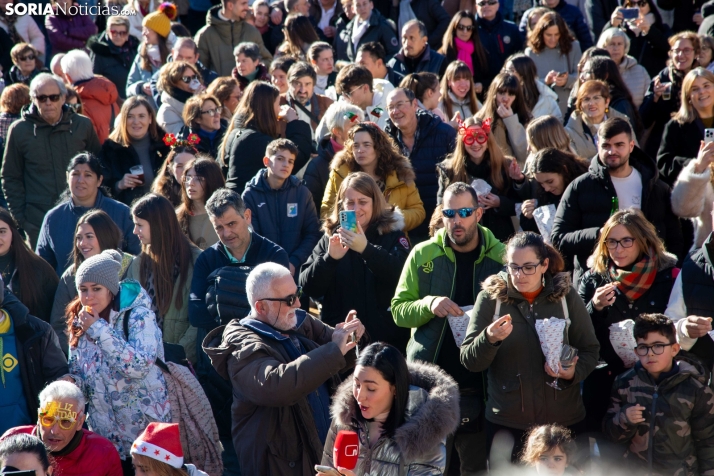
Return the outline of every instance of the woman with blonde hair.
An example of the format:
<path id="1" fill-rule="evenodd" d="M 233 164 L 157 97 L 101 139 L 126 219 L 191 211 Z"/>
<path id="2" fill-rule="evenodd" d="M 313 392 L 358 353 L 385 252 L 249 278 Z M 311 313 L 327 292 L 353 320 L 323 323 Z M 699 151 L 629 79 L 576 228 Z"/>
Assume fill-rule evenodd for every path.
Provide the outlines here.
<path id="1" fill-rule="evenodd" d="M 321 319 L 330 326 L 342 321 L 348 311 L 356 310 L 371 340 L 389 342 L 404 353 L 410 333 L 408 329 L 396 327 L 390 311 L 391 301 L 410 247 L 404 232 L 405 217 L 400 209 L 389 204 L 378 184 L 371 175 L 363 171 L 354 171 L 342 180 L 330 210 L 324 221 L 323 228 L 325 233 L 302 268 L 299 282 L 306 294 L 312 296 L 324 296 Z M 339 215 L 342 210 L 354 210 L 358 228 L 356 232 L 341 228 Z M 356 141 L 363 140 L 358 131 Z"/>
<path id="2" fill-rule="evenodd" d="M 689 72 L 682 83 L 682 99 L 680 109 L 666 125 L 657 158 L 657 163 L 661 174 L 677 178 L 672 191 L 672 209 L 675 214 L 683 218 L 690 218 L 694 224 L 694 248 L 700 248 L 712 229 L 712 203 L 714 199 L 714 185 L 712 184 L 714 156 L 714 143 L 707 141 L 704 130 L 714 126 L 714 73 L 699 67 Z"/>
<path id="3" fill-rule="evenodd" d="M 373 123 L 363 122 L 352 128 L 344 145 L 344 149 L 335 155 L 330 165 L 330 173 L 320 209 L 321 218 L 326 219 L 333 210 L 343 181 L 350 173 L 365 172 L 375 180 L 389 204 L 399 208 L 403 215 L 405 232 L 412 230 L 422 223 L 427 215 L 415 184 L 415 173 L 409 160 L 400 154 L 393 140 Z"/>
<path id="4" fill-rule="evenodd" d="M 463 121 L 473 116 L 479 111 L 481 104 L 478 100 L 477 95 L 477 88 L 472 74 L 466 63 L 457 60 L 449 64 L 445 72 L 441 82 L 441 100 L 438 107 L 444 114 L 448 121 L 455 121 L 451 124 L 458 128 L 458 121 Z"/>
<path id="5" fill-rule="evenodd" d="M 184 126 L 183 110 L 187 101 L 201 90 L 203 86 L 203 79 L 197 67 L 190 63 L 183 61 L 175 61 L 162 68 L 157 83 L 157 89 L 161 94 L 161 104 L 157 113 L 157 123 L 168 133 L 177 135 Z"/>
<path id="6" fill-rule="evenodd" d="M 628 368 L 615 351 L 610 339 L 610 326 L 629 319 L 633 319 L 642 313 L 664 313 L 677 275 L 679 271 L 676 267 L 677 257 L 665 251 L 665 245 L 659 237 L 655 228 L 644 216 L 640 210 L 631 208 L 616 212 L 604 224 L 593 253 L 588 260 L 590 268 L 581 278 L 578 291 L 590 315 L 600 346 L 600 356 L 609 366 L 595 370 L 585 381 L 583 395 L 588 417 L 589 430 L 600 431 L 600 426 L 608 407 L 610 393 L 614 379 Z"/>
<path id="7" fill-rule="evenodd" d="M 529 154 L 534 154 L 540 150 L 546 148 L 554 148 L 566 152 L 575 153 L 572 147 L 571 139 L 562 123 L 558 118 L 551 116 L 541 116 L 533 119 L 526 128 L 526 135 Z M 525 166 L 528 167 L 528 161 Z M 529 161 L 531 156 L 529 155 Z"/>
<path id="8" fill-rule="evenodd" d="M 514 176 L 522 183 L 525 178 L 518 169 L 514 159 L 505 157 L 491 130 L 491 121 L 471 117 L 460 127 L 455 151 L 436 167 L 439 177 L 439 188 L 436 202 L 441 203 L 445 191 L 450 184 L 457 182 L 472 183 L 476 178 L 485 181 L 491 188 L 490 193 L 479 195 L 479 203 L 485 210 L 480 224 L 490 229 L 499 240 L 504 241 L 515 232 L 511 217 L 515 216 L 515 203 L 520 200 L 513 187 Z"/>

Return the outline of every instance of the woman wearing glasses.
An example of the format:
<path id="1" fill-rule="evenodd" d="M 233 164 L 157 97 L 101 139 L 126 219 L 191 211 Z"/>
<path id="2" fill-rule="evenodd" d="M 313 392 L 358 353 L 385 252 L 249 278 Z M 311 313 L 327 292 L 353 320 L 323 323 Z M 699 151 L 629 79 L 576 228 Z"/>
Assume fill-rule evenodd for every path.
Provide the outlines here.
<path id="1" fill-rule="evenodd" d="M 183 118 L 183 110 L 188 99 L 201 91 L 203 87 L 201 74 L 195 66 L 187 62 L 177 60 L 162 68 L 157 83 L 157 89 L 161 94 L 161 104 L 157 113 L 157 124 L 168 133 L 178 134 L 185 125 Z"/>
<path id="2" fill-rule="evenodd" d="M 205 210 L 205 203 L 210 198 L 214 191 L 225 186 L 225 180 L 219 165 L 210 158 L 199 156 L 187 163 L 183 177 L 183 185 L 181 189 L 181 202 L 176 211 L 180 227 L 184 234 L 198 247 L 203 250 L 215 244 L 219 240 Z"/>
<path id="3" fill-rule="evenodd" d="M 639 111 L 645 129 L 652 128 L 644 150 L 650 157 L 656 157 L 665 126 L 681 106 L 681 89 L 684 78 L 687 73 L 698 66 L 697 58 L 700 53 L 700 41 L 696 33 L 684 31 L 669 38 L 670 51 L 669 49 L 670 64 L 653 77 Z M 677 176 L 664 171 L 659 177 L 672 187 Z"/>
<path id="4" fill-rule="evenodd" d="M 130 23 L 128 18 L 124 16 L 108 16 L 106 30 L 98 36 L 90 38 L 88 47 L 94 66 L 94 73 L 104 76 L 115 84 L 121 99 L 126 99 L 126 90 L 127 80 L 132 63 L 137 53 L 139 42 L 137 38 L 129 34 Z"/>
<path id="5" fill-rule="evenodd" d="M 479 193 L 479 205 L 485 209 L 481 224 L 490 230 L 500 241 L 504 241 L 514 233 L 514 225 L 511 217 L 515 217 L 515 204 L 519 198 L 513 186 L 514 179 L 523 182 L 525 178 L 516 165 L 515 160 L 506 158 L 498 145 L 491 131 L 491 121 L 471 118 L 460 127 L 455 151 L 442 162 L 437 165 L 437 172 L 439 176 L 439 189 L 437 193 L 437 203 L 441 203 L 445 190 L 452 183 L 461 181 L 469 184 L 478 179 L 492 187 L 488 193 Z"/>
<path id="6" fill-rule="evenodd" d="M 196 364 L 196 329 L 190 326 L 188 319 L 188 305 L 193 266 L 201 250 L 190 242 L 187 236 L 182 232 L 173 207 L 165 198 L 154 194 L 149 194 L 133 204 L 132 215 L 134 223 L 134 234 L 141 240 L 142 252 L 134 258 L 126 274 L 127 279 L 137 280 L 146 291 L 150 302 L 148 306 L 155 316 L 156 324 L 163 337 L 163 342 L 183 346 L 186 358 Z"/>
<path id="7" fill-rule="evenodd" d="M 323 296 L 322 319 L 326 324 L 333 326 L 344 320 L 344 315 L 355 309 L 372 342 L 381 341 L 388 342 L 404 353 L 410 333 L 408 329 L 397 327 L 391 315 L 390 306 L 404 264 L 409 253 L 410 245 L 403 231 L 404 217 L 399 209 L 389 205 L 377 183 L 370 175 L 364 172 L 352 172 L 342 181 L 332 209 L 322 225 L 325 233 L 302 268 L 299 282 L 308 296 Z M 344 210 L 354 210 L 357 223 L 357 231 L 351 231 L 340 227 L 340 213 Z"/>
<path id="8" fill-rule="evenodd" d="M 151 192 L 164 197 L 175 207 L 180 206 L 182 199 L 183 177 L 187 165 L 190 161 L 194 160 L 199 153 L 194 145 L 182 140 L 171 146 L 171 150 L 151 186 Z"/>
<path id="9" fill-rule="evenodd" d="M 604 225 L 594 252 L 588 261 L 591 267 L 581 278 L 578 292 L 585 303 L 600 345 L 600 356 L 608 365 L 595 371 L 585 380 L 583 396 L 588 415 L 588 430 L 599 431 L 608 406 L 610 392 L 615 378 L 626 370 L 624 363 L 615 351 L 610 339 L 610 326 L 628 319 L 633 319 L 642 313 L 664 313 L 679 269 L 676 268 L 677 257 L 665 251 L 665 246 L 654 227 L 638 209 L 626 209 L 614 213 Z"/>
<path id="10" fill-rule="evenodd" d="M 6 86 L 19 83 L 29 86 L 32 79 L 40 73 L 47 70 L 46 68 L 38 69 L 38 53 L 34 46 L 28 43 L 19 43 L 11 48 L 10 55 L 13 65 L 7 74 L 8 80 Z"/>
<path id="11" fill-rule="evenodd" d="M 202 93 L 187 100 L 183 112 L 183 121 L 185 125 L 178 134 L 178 138 L 186 140 L 190 134 L 196 134 L 200 140 L 195 146 L 198 152 L 206 154 L 215 160 L 218 154 L 218 150 L 228 126 L 228 121 L 222 119 L 221 115 L 223 108 L 219 100 L 215 97 L 206 93 Z"/>
<path id="12" fill-rule="evenodd" d="M 462 364 L 472 372 L 481 372 L 488 369 L 488 396 L 485 413 L 487 438 L 490 443 L 499 431 L 511 433 L 516 441 L 511 455 L 514 461 L 520 455 L 526 431 L 534 425 L 556 423 L 571 429 L 576 435 L 584 430 L 585 411 L 580 392 L 580 384 L 596 366 L 599 347 L 585 304 L 571 285 L 569 273 L 563 272 L 564 262 L 558 251 L 544 242 L 542 236 L 529 232 L 518 232 L 506 244 L 506 270 L 487 278 L 477 298 L 467 332 L 460 351 Z M 563 342 L 578 350 L 578 354 L 566 370 L 561 363 L 555 371 L 546 363 L 537 330 L 545 319 L 566 320 L 563 332 Z M 548 386 L 557 377 L 560 390 Z M 556 333 L 553 338 L 558 339 L 560 335 Z"/>
<path id="13" fill-rule="evenodd" d="M 441 48 L 438 52 L 446 57 L 446 63 L 451 64 L 458 59 L 466 65 L 473 76 L 474 92 L 481 95 L 484 91 L 484 84 L 486 79 L 484 72 L 488 72 L 488 65 L 487 54 L 480 40 L 473 14 L 467 10 L 460 10 L 452 19 L 444 35 Z"/>

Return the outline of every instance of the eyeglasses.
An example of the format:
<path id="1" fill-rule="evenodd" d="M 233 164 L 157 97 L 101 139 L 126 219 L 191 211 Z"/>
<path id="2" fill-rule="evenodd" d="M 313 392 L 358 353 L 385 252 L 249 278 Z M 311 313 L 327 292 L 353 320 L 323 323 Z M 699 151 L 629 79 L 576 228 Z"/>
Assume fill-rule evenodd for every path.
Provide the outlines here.
<path id="1" fill-rule="evenodd" d="M 531 275 L 535 274 L 537 267 L 542 264 L 542 261 L 536 264 L 527 264 L 522 266 L 518 266 L 510 263 L 507 267 L 507 271 L 512 275 L 515 275 L 519 273 L 523 273 L 525 275 Z"/>
<path id="2" fill-rule="evenodd" d="M 631 4 L 634 8 L 636 6 L 639 7 L 644 7 L 649 5 L 648 1 L 646 0 L 642 0 L 640 1 L 635 1 L 631 2 Z"/>
<path id="3" fill-rule="evenodd" d="M 298 286 L 296 293 L 290 295 L 284 298 L 264 298 L 260 300 L 264 301 L 283 302 L 287 304 L 292 307 L 295 303 L 302 295 L 303 291 L 301 286 Z"/>
<path id="4" fill-rule="evenodd" d="M 635 241 L 634 238 L 627 237 L 620 240 L 610 239 L 606 239 L 605 242 L 607 248 L 612 250 L 616 249 L 618 244 L 624 248 L 628 248 L 632 247 Z"/>
<path id="5" fill-rule="evenodd" d="M 61 418 L 57 415 L 41 414 L 39 415 L 39 419 L 42 426 L 48 428 L 52 427 L 55 423 L 59 424 L 60 429 L 65 430 L 71 430 L 77 424 L 78 418 L 67 417 Z"/>
<path id="6" fill-rule="evenodd" d="M 650 346 L 644 344 L 640 344 L 635 347 L 635 351 L 637 355 L 642 356 L 648 356 L 650 348 L 655 355 L 660 355 L 664 353 L 665 347 L 672 346 L 674 343 L 669 343 L 667 344 L 654 344 Z"/>
<path id="7" fill-rule="evenodd" d="M 191 175 L 186 175 L 183 180 L 185 184 L 189 184 L 193 181 L 197 181 L 199 183 L 203 183 L 205 180 L 205 178 L 201 176 Z"/>
<path id="8" fill-rule="evenodd" d="M 359 86 L 353 89 L 353 90 L 349 92 L 345 92 L 344 95 L 350 99 L 353 93 L 363 87 L 361 86 Z"/>
<path id="9" fill-rule="evenodd" d="M 681 49 L 673 49 L 669 51 L 675 55 L 681 54 L 688 55 L 693 54 L 694 50 L 693 48 L 683 48 Z"/>
<path id="10" fill-rule="evenodd" d="M 44 95 L 36 96 L 35 99 L 40 103 L 44 103 L 48 101 L 48 100 L 52 102 L 57 102 L 60 100 L 61 96 L 60 94 L 52 94 L 50 95 Z"/>
<path id="11" fill-rule="evenodd" d="M 209 114 L 211 118 L 217 115 L 220 115 L 222 108 L 221 106 L 211 109 L 204 111 L 202 109 L 201 114 Z"/>
<path id="12" fill-rule="evenodd" d="M 189 76 L 185 76 L 181 77 L 181 81 L 182 81 L 186 84 L 188 84 L 195 79 L 196 79 L 196 75 L 193 75 Z"/>
<path id="13" fill-rule="evenodd" d="M 475 27 L 472 25 L 465 25 L 459 24 L 456 26 L 457 30 L 462 31 L 470 32 Z"/>
<path id="14" fill-rule="evenodd" d="M 479 7 L 483 7 L 487 5 L 493 6 L 499 3 L 498 0 L 488 0 L 490 1 L 485 1 L 477 2 L 477 4 Z"/>
<path id="15" fill-rule="evenodd" d="M 452 219 L 457 215 L 461 218 L 467 218 L 471 216 L 474 212 L 476 208 L 463 208 L 459 209 L 442 209 L 442 215 L 447 218 Z"/>
<path id="16" fill-rule="evenodd" d="M 126 31 L 110 30 L 110 34 L 113 36 L 117 36 L 122 37 L 127 35 L 129 33 Z"/>
<path id="17" fill-rule="evenodd" d="M 19 61 L 34 61 L 36 60 L 36 56 L 34 54 L 30 54 L 30 55 L 19 57 L 18 58 Z"/>

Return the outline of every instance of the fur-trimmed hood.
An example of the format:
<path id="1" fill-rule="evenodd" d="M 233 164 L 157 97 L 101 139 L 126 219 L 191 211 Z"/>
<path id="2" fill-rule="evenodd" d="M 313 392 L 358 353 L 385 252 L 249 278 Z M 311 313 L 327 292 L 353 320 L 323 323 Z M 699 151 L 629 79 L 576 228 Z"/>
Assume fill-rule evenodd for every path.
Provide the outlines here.
<path id="1" fill-rule="evenodd" d="M 410 378 L 410 388 L 406 413 L 405 423 L 396 430 L 393 439 L 404 461 L 414 461 L 433 450 L 443 440 L 457 429 L 459 422 L 459 393 L 458 386 L 452 377 L 435 365 L 418 361 L 408 363 Z M 332 400 L 331 413 L 334 422 L 338 427 L 351 428 L 361 425 L 356 418 L 358 410 L 352 391 L 352 380 L 348 379 L 340 385 Z"/>
<path id="2" fill-rule="evenodd" d="M 503 271 L 487 278 L 484 282 L 482 288 L 489 296 L 492 299 L 497 299 L 502 302 L 512 304 L 516 298 L 524 299 L 521 295 L 510 283 L 510 278 L 506 271 Z M 570 274 L 566 272 L 557 273 L 554 277 L 549 271 L 544 274 L 545 284 L 542 294 L 546 296 L 548 301 L 553 302 L 558 302 L 567 295 L 571 287 L 571 281 Z"/>
<path id="3" fill-rule="evenodd" d="M 658 272 L 669 268 L 675 267 L 677 263 L 678 259 L 673 253 L 665 252 L 660 260 L 658 267 Z M 587 266 L 591 270 L 595 263 L 595 259 L 596 253 L 592 253 L 587 260 Z"/>

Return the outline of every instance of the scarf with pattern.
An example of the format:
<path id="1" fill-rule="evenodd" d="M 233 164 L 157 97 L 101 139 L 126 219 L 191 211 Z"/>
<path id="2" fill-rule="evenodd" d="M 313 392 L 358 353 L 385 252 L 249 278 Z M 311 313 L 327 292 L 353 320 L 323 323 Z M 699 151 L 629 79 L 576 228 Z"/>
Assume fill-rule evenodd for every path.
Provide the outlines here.
<path id="1" fill-rule="evenodd" d="M 0 22 L 4 23 L 7 27 L 8 33 L 14 44 L 20 43 L 24 41 L 19 34 L 16 29 L 15 25 L 19 17 L 18 15 L 7 15 L 4 8 L 0 8 Z"/>
<path id="2" fill-rule="evenodd" d="M 657 269 L 655 265 L 655 260 L 650 257 L 654 255 L 654 250 L 650 250 L 649 254 L 644 254 L 640 260 L 633 264 L 630 270 L 620 269 L 616 267 L 611 259 L 608 266 L 609 275 L 612 281 L 618 283 L 618 288 L 631 303 L 640 298 L 650 287 L 654 281 L 657 273 Z"/>

